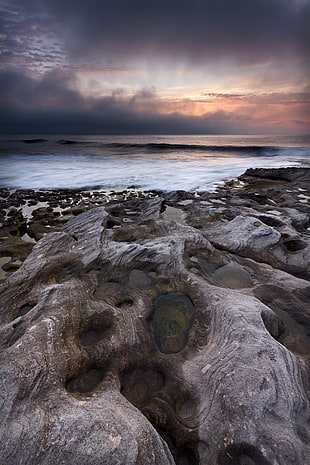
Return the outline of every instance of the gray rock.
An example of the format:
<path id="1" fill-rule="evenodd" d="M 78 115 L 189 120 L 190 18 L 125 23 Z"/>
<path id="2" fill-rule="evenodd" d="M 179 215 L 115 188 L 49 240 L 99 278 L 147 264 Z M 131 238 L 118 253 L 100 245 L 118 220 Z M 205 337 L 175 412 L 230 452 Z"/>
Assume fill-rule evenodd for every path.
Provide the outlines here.
<path id="1" fill-rule="evenodd" d="M 310 342 L 304 330 L 308 320 L 309 282 L 260 262 L 268 258 L 281 239 L 279 231 L 254 217 L 240 215 L 228 222 L 214 218 L 200 230 L 177 222 L 160 220 L 161 199 L 150 199 L 107 208 L 99 207 L 71 219 L 61 232 L 48 233 L 38 242 L 20 268 L 1 284 L 0 334 L 1 348 L 1 374 L 0 463 L 33 465 L 68 464 L 116 465 L 177 464 L 225 465 L 229 463 L 288 464 L 305 465 L 310 454 L 308 417 L 309 399 L 306 387 L 309 379 L 307 354 L 292 339 L 302 338 L 303 348 Z M 128 227 L 122 222 L 131 210 L 136 232 L 128 239 L 113 227 L 116 218 L 120 228 Z M 229 273 L 243 284 L 230 286 Z M 195 264 L 196 273 L 190 271 Z"/>
<path id="2" fill-rule="evenodd" d="M 209 228 L 207 235 L 214 244 L 228 250 L 236 252 L 242 255 L 250 254 L 252 256 L 256 256 L 262 253 L 265 249 L 278 243 L 280 239 L 281 235 L 277 230 L 265 224 L 253 216 L 243 216 L 239 215 L 229 222 L 225 223 L 220 222 Z"/>

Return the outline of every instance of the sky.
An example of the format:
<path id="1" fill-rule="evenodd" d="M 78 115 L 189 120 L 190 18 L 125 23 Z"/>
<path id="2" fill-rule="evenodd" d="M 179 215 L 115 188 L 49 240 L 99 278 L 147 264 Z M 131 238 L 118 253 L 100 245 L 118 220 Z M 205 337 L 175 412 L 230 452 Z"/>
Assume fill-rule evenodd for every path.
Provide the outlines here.
<path id="1" fill-rule="evenodd" d="M 159 0 L 153 1 L 135 0 L 0 0 L 0 133 L 32 133 L 155 134 L 310 134 L 310 0 Z"/>

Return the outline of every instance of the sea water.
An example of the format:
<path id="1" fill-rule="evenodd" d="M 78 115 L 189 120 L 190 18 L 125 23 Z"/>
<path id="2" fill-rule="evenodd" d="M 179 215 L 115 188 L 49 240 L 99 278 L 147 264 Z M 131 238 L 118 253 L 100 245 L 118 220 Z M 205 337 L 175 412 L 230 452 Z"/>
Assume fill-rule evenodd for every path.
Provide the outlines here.
<path id="1" fill-rule="evenodd" d="M 242 174 L 249 167 L 273 167 L 296 166 L 310 163 L 310 136 L 166 136 L 147 136 L 57 135 L 5 136 L 1 135 L 0 140 L 0 187 L 19 189 L 58 189 L 62 188 L 85 189 L 106 189 L 134 187 L 146 190 L 162 190 L 167 191 L 178 190 L 197 191 L 210 190 L 225 180 Z"/>

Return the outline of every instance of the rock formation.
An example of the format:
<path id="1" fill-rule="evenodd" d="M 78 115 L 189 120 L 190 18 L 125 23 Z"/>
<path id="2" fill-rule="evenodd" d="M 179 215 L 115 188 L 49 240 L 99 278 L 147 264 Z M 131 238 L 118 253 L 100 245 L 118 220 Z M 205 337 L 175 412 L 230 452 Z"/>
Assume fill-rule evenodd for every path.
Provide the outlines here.
<path id="1" fill-rule="evenodd" d="M 309 406 L 310 296 L 309 273 L 309 211 L 307 202 L 297 202 L 308 197 L 309 171 L 292 169 L 281 174 L 249 172 L 237 182 L 246 183 L 246 189 L 233 182 L 216 194 L 202 193 L 198 196 L 181 193 L 111 202 L 73 217 L 60 230 L 45 235 L 35 245 L 21 267 L 2 281 L 0 318 L 1 372 L 0 464 L 152 465 L 305 465 L 310 455 Z M 182 212 L 182 222 L 169 219 L 169 206 Z"/>

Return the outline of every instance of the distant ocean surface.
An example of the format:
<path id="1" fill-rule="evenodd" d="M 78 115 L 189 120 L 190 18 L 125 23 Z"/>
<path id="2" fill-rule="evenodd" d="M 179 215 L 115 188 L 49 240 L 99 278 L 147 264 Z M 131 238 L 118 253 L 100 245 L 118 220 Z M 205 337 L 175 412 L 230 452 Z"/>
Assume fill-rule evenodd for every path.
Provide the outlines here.
<path id="1" fill-rule="evenodd" d="M 251 167 L 273 167 L 296 166 L 310 163 L 310 136 L 167 136 L 101 136 L 95 135 L 79 136 L 49 135 L 5 136 L 1 135 L 0 140 L 0 187 L 19 189 L 48 189 L 69 188 L 90 190 L 134 187 L 146 190 L 160 190 L 169 191 L 176 190 L 199 191 L 210 190 L 225 180 L 239 175 Z"/>

